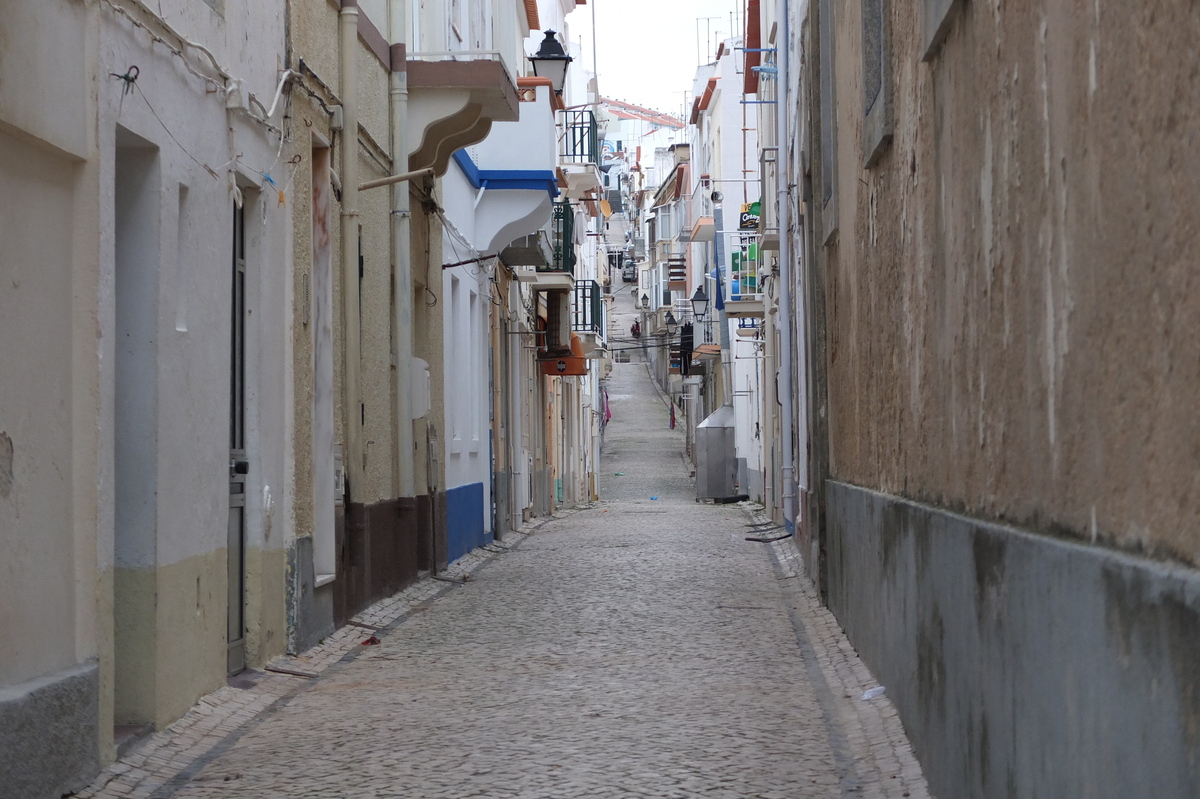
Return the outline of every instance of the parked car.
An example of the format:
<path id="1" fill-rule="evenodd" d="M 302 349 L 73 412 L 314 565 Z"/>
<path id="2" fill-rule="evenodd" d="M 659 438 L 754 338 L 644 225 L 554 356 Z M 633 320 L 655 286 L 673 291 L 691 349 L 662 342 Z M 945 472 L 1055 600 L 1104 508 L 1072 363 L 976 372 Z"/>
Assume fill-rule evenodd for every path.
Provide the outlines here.
<path id="1" fill-rule="evenodd" d="M 635 265 L 631 262 L 627 262 L 622 269 L 622 278 L 625 283 L 635 282 L 636 278 L 636 270 Z"/>

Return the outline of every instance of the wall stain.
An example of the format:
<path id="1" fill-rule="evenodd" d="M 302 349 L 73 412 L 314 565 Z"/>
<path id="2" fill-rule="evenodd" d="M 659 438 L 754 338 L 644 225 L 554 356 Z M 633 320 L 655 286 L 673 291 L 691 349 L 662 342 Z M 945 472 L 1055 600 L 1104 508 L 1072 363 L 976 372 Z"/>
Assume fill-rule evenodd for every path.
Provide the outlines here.
<path id="1" fill-rule="evenodd" d="M 1001 535 L 976 527 L 972 539 L 972 543 L 976 588 L 976 613 L 978 622 L 982 629 L 989 616 L 998 624 L 1002 623 L 1001 605 L 1004 594 L 1007 543 Z"/>
<path id="2" fill-rule="evenodd" d="M 0 497 L 6 498 L 10 495 L 14 482 L 13 465 L 14 449 L 12 440 L 6 432 L 0 431 Z"/>
<path id="3" fill-rule="evenodd" d="M 935 602 L 928 620 L 922 618 L 919 623 L 917 637 L 917 689 L 921 708 L 926 712 L 936 711 L 936 717 L 944 722 L 946 714 L 945 706 L 946 672 L 943 652 L 944 634 L 944 623 L 938 606 Z"/>
<path id="4" fill-rule="evenodd" d="M 897 551 L 903 544 L 906 531 L 909 527 L 910 507 L 901 503 L 885 503 L 879 509 L 873 506 L 872 510 L 879 512 L 882 517 L 879 526 L 882 548 L 882 563 L 884 575 L 889 577 L 893 576 L 897 563 Z"/>
<path id="5" fill-rule="evenodd" d="M 1110 564 L 1103 569 L 1106 604 L 1105 614 L 1108 631 L 1117 644 L 1121 667 L 1141 678 L 1156 677 L 1161 681 L 1165 674 L 1154 674 L 1169 667 L 1175 680 L 1180 730 L 1187 744 L 1189 769 L 1195 779 L 1200 757 L 1200 609 L 1187 602 L 1181 587 L 1173 591 L 1159 581 L 1154 585 L 1144 573 Z"/>

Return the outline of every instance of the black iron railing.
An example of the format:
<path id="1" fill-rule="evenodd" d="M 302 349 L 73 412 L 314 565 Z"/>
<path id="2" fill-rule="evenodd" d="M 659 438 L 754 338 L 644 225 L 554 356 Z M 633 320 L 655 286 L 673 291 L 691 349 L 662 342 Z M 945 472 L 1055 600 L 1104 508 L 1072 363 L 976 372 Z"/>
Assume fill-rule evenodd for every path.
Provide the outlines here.
<path id="1" fill-rule="evenodd" d="M 601 289 L 597 282 L 590 280 L 577 280 L 575 283 L 572 304 L 571 330 L 575 332 L 583 332 L 600 334 L 604 333 L 604 306 Z"/>
<path id="2" fill-rule="evenodd" d="M 563 161 L 571 163 L 590 164 L 599 164 L 599 136 L 594 114 L 588 110 L 567 110 L 559 113 L 562 127 L 559 154 Z"/>
<path id="3" fill-rule="evenodd" d="M 537 271 L 574 273 L 576 258 L 574 240 L 574 211 L 567 199 L 554 204 L 553 225 L 553 261 L 544 268 L 539 268 Z"/>

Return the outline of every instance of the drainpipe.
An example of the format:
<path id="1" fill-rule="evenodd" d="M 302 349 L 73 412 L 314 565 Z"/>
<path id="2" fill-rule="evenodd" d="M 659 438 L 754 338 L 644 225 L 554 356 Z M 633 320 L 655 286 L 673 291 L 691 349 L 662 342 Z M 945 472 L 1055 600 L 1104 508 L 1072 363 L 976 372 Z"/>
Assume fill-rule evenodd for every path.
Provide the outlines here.
<path id="1" fill-rule="evenodd" d="M 783 506 L 784 522 L 789 531 L 795 532 L 796 515 L 795 510 L 794 448 L 793 377 L 793 330 L 794 318 L 792 294 L 792 275 L 787 169 L 789 148 L 787 142 L 787 100 L 789 28 L 787 0 L 776 0 L 782 37 L 775 41 L 777 67 L 782 66 L 776 74 L 777 180 L 780 276 L 780 346 L 781 352 L 779 382 L 786 393 L 781 412 Z"/>
<path id="2" fill-rule="evenodd" d="M 727 315 L 724 309 L 724 301 L 722 297 L 721 308 L 716 310 L 718 321 L 722 365 L 719 397 L 722 405 L 732 405 L 732 347 Z M 714 256 L 717 266 L 718 279 L 715 292 L 723 293 L 726 281 L 732 280 L 732 274 L 725 274 L 725 248 L 722 196 L 718 190 L 712 193 L 715 236 L 714 241 Z"/>
<path id="3" fill-rule="evenodd" d="M 411 216 L 409 183 L 404 181 L 393 184 L 391 190 L 391 221 L 393 272 L 393 327 L 395 339 L 395 424 L 397 435 L 395 458 L 396 491 L 399 498 L 415 497 L 414 459 L 415 455 L 411 390 L 413 337 L 411 247 Z M 408 169 L 407 127 L 408 105 L 408 86 L 406 65 L 408 5 L 406 0 L 391 0 L 390 7 L 391 70 L 389 92 L 391 103 L 391 157 L 393 171 L 398 174 Z"/>
<path id="4" fill-rule="evenodd" d="M 344 361 L 344 436 L 346 444 L 346 468 L 350 481 L 351 496 L 363 497 L 362 477 L 365 471 L 362 443 L 362 405 L 360 385 L 360 319 L 358 169 L 357 37 L 359 11 L 356 0 L 344 0 L 340 15 L 340 92 L 343 106 L 341 231 L 342 257 Z"/>

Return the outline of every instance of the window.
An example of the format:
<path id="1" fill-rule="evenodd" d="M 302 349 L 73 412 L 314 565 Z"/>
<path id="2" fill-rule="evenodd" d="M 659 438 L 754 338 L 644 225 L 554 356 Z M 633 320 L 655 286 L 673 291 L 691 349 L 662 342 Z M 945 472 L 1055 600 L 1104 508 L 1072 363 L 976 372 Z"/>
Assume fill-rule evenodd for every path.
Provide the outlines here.
<path id="1" fill-rule="evenodd" d="M 862 0 L 863 101 L 863 167 L 870 168 L 887 148 L 892 138 L 892 87 L 890 63 L 890 26 L 888 0 Z"/>
<path id="2" fill-rule="evenodd" d="M 931 61 L 944 40 L 962 5 L 962 0 L 921 0 L 922 61 Z"/>
<path id="3" fill-rule="evenodd" d="M 824 244 L 828 244 L 838 230 L 836 180 L 835 167 L 837 160 L 836 121 L 836 96 L 834 80 L 833 23 L 832 19 L 834 0 L 821 0 L 819 10 L 819 57 L 821 177 L 821 213 Z"/>

